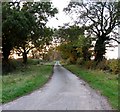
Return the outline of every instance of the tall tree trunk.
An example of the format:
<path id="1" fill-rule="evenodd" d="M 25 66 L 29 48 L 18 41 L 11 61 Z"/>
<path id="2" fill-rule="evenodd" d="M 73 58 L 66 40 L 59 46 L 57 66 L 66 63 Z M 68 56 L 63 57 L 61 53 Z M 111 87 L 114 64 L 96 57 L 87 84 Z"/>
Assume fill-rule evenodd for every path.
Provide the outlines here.
<path id="1" fill-rule="evenodd" d="M 23 55 L 23 63 L 26 64 L 27 62 L 27 53 L 24 52 Z"/>
<path id="2" fill-rule="evenodd" d="M 10 72 L 13 68 L 10 63 L 9 61 L 10 49 L 5 47 L 3 47 L 2 52 L 3 50 L 2 56 L 3 54 L 2 65 L 2 72 L 3 74 L 6 73 Z"/>
<path id="3" fill-rule="evenodd" d="M 23 47 L 24 52 L 23 53 L 23 63 L 26 64 L 27 62 L 27 50 L 26 52 L 25 47 Z"/>
<path id="4" fill-rule="evenodd" d="M 95 61 L 99 62 L 103 60 L 106 48 L 105 50 L 105 38 L 103 37 L 101 37 L 97 39 L 99 40 L 96 41 L 95 48 Z"/>
<path id="5" fill-rule="evenodd" d="M 8 62 L 8 60 L 10 53 L 11 49 L 5 47 L 4 46 L 2 50 L 3 54 L 2 52 L 3 57 L 3 61 L 6 62 Z"/>

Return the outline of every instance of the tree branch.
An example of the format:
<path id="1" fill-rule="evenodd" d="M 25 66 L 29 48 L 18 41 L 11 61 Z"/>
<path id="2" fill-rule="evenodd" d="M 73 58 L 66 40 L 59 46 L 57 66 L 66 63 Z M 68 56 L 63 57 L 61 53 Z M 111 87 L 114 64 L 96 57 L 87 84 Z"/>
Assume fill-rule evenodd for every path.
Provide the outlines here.
<path id="1" fill-rule="evenodd" d="M 113 38 L 109 38 L 109 40 L 113 40 L 117 42 L 119 45 L 120 43 L 120 41 L 117 40 Z"/>

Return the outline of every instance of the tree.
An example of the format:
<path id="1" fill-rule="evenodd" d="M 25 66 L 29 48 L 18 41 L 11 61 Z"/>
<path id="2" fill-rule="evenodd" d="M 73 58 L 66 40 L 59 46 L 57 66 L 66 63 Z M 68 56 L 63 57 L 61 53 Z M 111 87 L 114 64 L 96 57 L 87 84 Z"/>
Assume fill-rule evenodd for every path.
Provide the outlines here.
<path id="1" fill-rule="evenodd" d="M 72 63 L 75 63 L 79 57 L 80 58 L 81 58 L 85 61 L 89 61 L 91 58 L 91 53 L 90 48 L 92 48 L 91 42 L 87 37 L 86 39 L 83 35 L 79 35 L 79 38 L 76 40 L 71 42 L 63 43 L 58 47 L 59 51 L 61 51 L 61 55 L 63 59 L 70 59 L 68 60 Z"/>
<path id="2" fill-rule="evenodd" d="M 19 21 L 14 18 L 20 13 L 17 12 L 18 8 L 19 7 L 14 8 L 16 7 L 11 8 L 11 3 L 3 2 L 2 5 L 2 15 L 3 13 L 2 18 L 2 46 L 3 56 L 3 60 L 7 62 L 8 60 L 8 58 L 10 54 L 10 52 L 16 44 L 17 38 L 17 37 L 19 34 L 20 28 L 21 30 L 20 26 L 21 26 Z M 14 3 L 13 7 L 15 5 Z"/>
<path id="3" fill-rule="evenodd" d="M 23 53 L 23 59 L 25 64 L 27 61 L 27 55 L 31 49 L 33 49 L 35 47 L 39 47 L 44 46 L 43 44 L 49 43 L 48 40 L 50 41 L 51 40 L 50 37 L 52 33 L 51 29 L 50 28 L 46 28 L 46 24 L 49 18 L 49 17 L 53 17 L 57 12 L 57 9 L 52 7 L 52 3 L 50 2 L 40 2 L 42 3 L 36 2 L 37 3 L 32 2 L 34 3 L 24 3 L 22 10 L 26 12 L 26 11 L 32 15 L 32 16 L 36 18 L 35 23 L 36 24 L 31 25 L 33 28 L 30 33 L 27 37 L 27 41 L 22 42 L 21 46 L 24 52 Z M 34 46 L 31 46 L 30 43 L 31 42 Z"/>
<path id="4" fill-rule="evenodd" d="M 94 49 L 95 53 L 95 61 L 99 62 L 100 61 L 103 59 L 103 55 L 105 54 L 106 49 L 106 45 L 110 43 L 111 40 L 113 40 L 119 43 L 120 43 L 118 40 L 119 37 L 116 35 L 118 34 L 115 29 L 120 25 L 120 2 L 96 2 L 84 3 L 71 2 L 68 6 L 68 7 L 63 10 L 67 12 L 65 13 L 73 13 L 73 12 L 77 14 L 78 16 L 76 21 L 75 19 L 75 23 L 78 24 L 84 24 L 82 25 L 87 27 L 86 28 L 87 32 L 91 35 L 92 38 L 94 36 L 96 41 Z M 114 37 L 109 36 L 112 34 L 115 34 Z"/>
<path id="5" fill-rule="evenodd" d="M 2 34 L 3 38 L 3 56 L 5 60 L 7 60 L 11 50 L 15 47 L 23 54 L 23 62 L 26 63 L 27 61 L 27 55 L 32 48 L 36 47 L 36 43 L 38 43 L 42 42 L 44 39 L 44 43 L 49 41 L 50 40 L 51 32 L 49 28 L 46 28 L 46 24 L 49 18 L 54 16 L 57 12 L 57 9 L 53 7 L 51 2 L 40 2 L 42 3 L 36 2 L 24 2 L 22 7 L 21 5 L 20 7 L 20 2 L 11 2 L 7 3 L 3 3 L 3 30 Z"/>
<path id="6" fill-rule="evenodd" d="M 80 35 L 78 39 L 75 44 L 77 47 L 77 52 L 81 54 L 80 56 L 80 58 L 81 56 L 84 61 L 88 61 L 91 60 L 92 53 L 91 48 L 93 47 L 91 39 L 88 38 L 83 35 Z"/>
<path id="7" fill-rule="evenodd" d="M 61 42 L 71 42 L 77 40 L 79 35 L 83 35 L 84 33 L 84 29 L 85 28 L 81 27 L 75 25 L 71 25 L 73 26 L 64 26 L 58 29 L 60 30 L 56 31 L 56 35 L 59 39 L 60 37 Z"/>
<path id="8" fill-rule="evenodd" d="M 84 27 L 80 28 L 79 26 L 72 25 L 74 26 L 68 26 L 67 28 L 63 27 L 60 29 L 59 29 L 58 33 L 58 37 L 61 37 L 61 40 L 63 40 L 62 44 L 60 45 L 59 49 L 61 52 L 63 58 L 66 59 L 70 59 L 68 60 L 72 63 L 75 63 L 77 59 L 78 58 L 82 57 L 83 59 L 87 61 L 88 60 L 90 60 L 91 56 L 90 52 L 89 51 L 89 50 L 91 46 L 91 40 L 88 38 L 84 36 Z"/>

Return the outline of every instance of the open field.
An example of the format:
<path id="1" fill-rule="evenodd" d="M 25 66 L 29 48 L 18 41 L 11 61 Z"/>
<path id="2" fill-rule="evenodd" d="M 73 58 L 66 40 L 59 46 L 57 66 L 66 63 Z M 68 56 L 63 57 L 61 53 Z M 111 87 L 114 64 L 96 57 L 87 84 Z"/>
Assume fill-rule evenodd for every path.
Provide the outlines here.
<path id="1" fill-rule="evenodd" d="M 106 96 L 111 105 L 114 109 L 117 109 L 118 107 L 118 76 L 114 74 L 104 73 L 103 71 L 91 70 L 84 69 L 79 67 L 80 66 L 74 65 L 65 65 L 66 68 L 75 74 L 79 77 L 86 81 L 91 87 L 95 89 L 99 92 L 102 94 L 100 95 Z"/>

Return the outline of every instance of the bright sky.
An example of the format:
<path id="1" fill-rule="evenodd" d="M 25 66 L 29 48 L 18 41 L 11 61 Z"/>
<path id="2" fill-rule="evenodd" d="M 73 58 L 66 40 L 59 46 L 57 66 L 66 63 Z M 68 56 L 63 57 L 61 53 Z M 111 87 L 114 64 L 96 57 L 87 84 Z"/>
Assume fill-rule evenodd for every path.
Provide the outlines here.
<path id="1" fill-rule="evenodd" d="M 68 5 L 70 0 L 50 0 L 52 1 L 54 6 L 58 9 L 59 13 L 57 14 L 56 15 L 54 18 L 50 19 L 49 23 L 47 25 L 51 27 L 58 28 L 58 26 L 63 26 L 64 23 L 66 23 L 70 22 L 70 17 L 66 15 L 65 14 L 63 11 L 64 8 Z M 56 19 L 57 17 L 58 19 L 59 20 Z"/>
<path id="2" fill-rule="evenodd" d="M 110 48 L 107 50 L 106 57 L 107 59 L 111 59 L 116 58 L 114 59 L 118 58 L 118 47 L 112 48 L 114 47 Z M 119 56 L 119 58 L 120 58 L 120 57 Z"/>
<path id="3" fill-rule="evenodd" d="M 70 0 L 50 0 L 52 1 L 54 6 L 57 7 L 58 11 L 59 9 L 59 13 L 56 15 L 57 16 L 51 19 L 50 20 L 47 25 L 50 27 L 57 28 L 60 26 L 63 26 L 64 22 L 65 23 L 71 22 L 69 21 L 71 20 L 69 16 L 65 15 L 64 11 L 63 13 L 63 8 L 64 8 L 68 5 Z M 118 58 L 118 47 L 114 48 L 110 48 L 108 51 L 107 49 L 106 58 L 110 59 L 114 58 Z M 57 17 L 58 19 L 59 20 L 56 19 Z"/>

